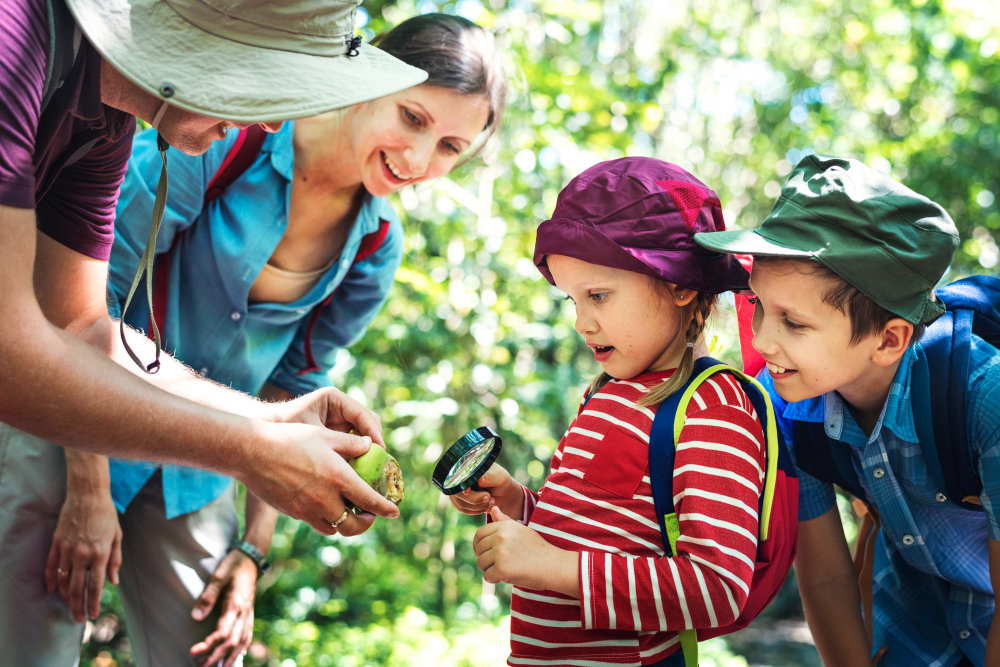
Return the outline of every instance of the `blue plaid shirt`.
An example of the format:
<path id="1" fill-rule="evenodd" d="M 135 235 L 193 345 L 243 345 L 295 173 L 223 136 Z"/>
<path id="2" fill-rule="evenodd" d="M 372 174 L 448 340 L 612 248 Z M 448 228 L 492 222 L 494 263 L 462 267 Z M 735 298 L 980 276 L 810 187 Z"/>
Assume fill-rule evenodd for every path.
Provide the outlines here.
<path id="1" fill-rule="evenodd" d="M 1000 530 L 995 509 L 1000 501 L 1000 352 L 974 336 L 966 399 L 971 450 L 984 486 L 981 498 L 985 513 L 964 510 L 950 503 L 931 480 L 915 431 L 910 394 L 911 372 L 917 356 L 913 347 L 905 354 L 891 386 L 888 400 L 870 437 L 865 436 L 837 392 L 805 401 L 787 404 L 777 394 L 765 369 L 760 378 L 770 392 L 790 453 L 795 457 L 791 420 L 824 422 L 827 435 L 848 447 L 868 503 L 878 510 L 882 524 L 877 543 L 874 567 L 874 648 L 889 647 L 879 667 L 925 665 L 952 667 L 965 656 L 975 665 L 984 666 L 986 639 L 995 605 L 989 574 L 987 536 L 1000 540 Z M 799 470 L 800 492 L 799 521 L 817 518 L 837 505 L 833 485 L 818 480 Z"/>

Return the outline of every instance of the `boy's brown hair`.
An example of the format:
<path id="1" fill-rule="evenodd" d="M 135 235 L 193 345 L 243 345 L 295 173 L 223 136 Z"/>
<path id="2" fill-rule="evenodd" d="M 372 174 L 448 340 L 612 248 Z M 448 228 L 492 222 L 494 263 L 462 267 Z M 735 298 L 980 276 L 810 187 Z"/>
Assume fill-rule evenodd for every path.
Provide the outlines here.
<path id="1" fill-rule="evenodd" d="M 823 295 L 823 302 L 832 306 L 849 317 L 852 330 L 851 347 L 868 337 L 880 333 L 891 320 L 901 317 L 882 307 L 856 287 L 827 267 L 812 259 L 765 256 L 754 256 L 754 266 L 764 266 L 787 262 L 806 272 L 828 280 L 830 286 Z M 918 341 L 926 328 L 924 324 L 915 325 L 910 343 Z"/>

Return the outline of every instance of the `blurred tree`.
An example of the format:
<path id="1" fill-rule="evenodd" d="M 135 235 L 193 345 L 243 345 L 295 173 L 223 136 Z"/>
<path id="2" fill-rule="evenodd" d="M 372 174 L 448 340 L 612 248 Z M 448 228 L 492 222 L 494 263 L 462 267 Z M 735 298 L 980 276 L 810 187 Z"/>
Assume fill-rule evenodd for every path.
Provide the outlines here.
<path id="1" fill-rule="evenodd" d="M 507 115 L 501 144 L 448 178 L 402 191 L 395 201 L 407 230 L 407 254 L 389 301 L 361 343 L 340 353 L 332 375 L 336 384 L 384 416 L 389 444 L 405 470 L 407 494 L 399 521 L 381 521 L 357 539 L 327 538 L 283 517 L 271 553 L 276 566 L 260 584 L 255 643 L 247 664 L 292 665 L 503 664 L 508 639 L 504 622 L 510 590 L 483 585 L 470 544 L 480 520 L 458 515 L 427 481 L 444 447 L 477 425 L 498 427 L 506 440 L 500 462 L 533 489 L 542 486 L 553 449 L 573 416 L 595 362 L 572 328 L 572 306 L 539 276 L 530 259 L 536 227 L 552 210 L 560 189 L 570 178 L 598 161 L 629 155 L 654 156 L 684 166 L 720 194 L 728 224 L 754 228 L 768 212 L 794 162 L 813 151 L 856 157 L 944 205 L 956 220 L 963 242 L 948 278 L 993 270 L 1000 261 L 998 138 L 1000 134 L 1000 3 L 995 0 L 851 0 L 755 1 L 561 0 L 465 0 L 446 4 L 432 0 L 366 1 L 358 26 L 366 38 L 419 12 L 459 13 L 496 30 L 523 82 Z M 89 635 L 83 665 L 131 664 L 125 631 L 117 622 L 115 592 L 107 591 L 106 615 Z M 725 309 L 716 325 L 725 358 L 739 359 L 731 317 Z M 794 584 L 773 610 L 781 616 L 797 614 Z M 719 664 L 746 664 L 717 642 L 709 649 Z"/>

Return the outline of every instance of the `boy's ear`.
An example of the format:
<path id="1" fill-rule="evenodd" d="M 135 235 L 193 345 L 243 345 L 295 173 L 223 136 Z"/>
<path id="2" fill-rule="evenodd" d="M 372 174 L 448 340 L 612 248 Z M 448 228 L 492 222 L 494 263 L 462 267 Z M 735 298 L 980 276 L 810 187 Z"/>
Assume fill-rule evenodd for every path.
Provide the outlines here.
<path id="1" fill-rule="evenodd" d="M 913 336 L 913 324 L 901 318 L 893 318 L 886 325 L 881 334 L 881 342 L 876 348 L 872 359 L 875 364 L 882 366 L 888 366 L 899 360 L 905 353 Z"/>

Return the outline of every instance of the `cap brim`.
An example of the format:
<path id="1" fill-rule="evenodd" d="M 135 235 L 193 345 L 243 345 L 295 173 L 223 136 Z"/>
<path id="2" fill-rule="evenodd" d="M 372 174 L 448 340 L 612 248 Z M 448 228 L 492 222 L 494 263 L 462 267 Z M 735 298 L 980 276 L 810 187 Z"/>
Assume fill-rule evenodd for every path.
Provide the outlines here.
<path id="1" fill-rule="evenodd" d="M 116 70 L 148 92 L 163 100 L 160 89 L 166 83 L 174 89 L 169 104 L 195 113 L 236 122 L 269 122 L 306 117 L 378 98 L 418 85 L 428 77 L 425 71 L 410 66 L 373 47 L 362 45 L 357 56 L 319 56 L 247 45 L 207 33 L 180 17 L 165 1 L 149 0 L 67 0 L 67 4 L 89 41 Z"/>
<path id="2" fill-rule="evenodd" d="M 705 232 L 694 234 L 694 240 L 703 247 L 717 252 L 737 254 L 786 257 L 815 257 L 815 252 L 793 248 L 775 243 L 763 237 L 755 230 L 731 230 L 722 232 Z"/>

